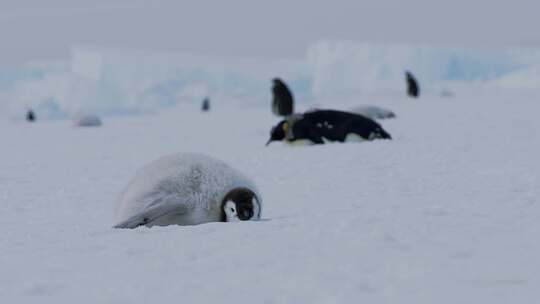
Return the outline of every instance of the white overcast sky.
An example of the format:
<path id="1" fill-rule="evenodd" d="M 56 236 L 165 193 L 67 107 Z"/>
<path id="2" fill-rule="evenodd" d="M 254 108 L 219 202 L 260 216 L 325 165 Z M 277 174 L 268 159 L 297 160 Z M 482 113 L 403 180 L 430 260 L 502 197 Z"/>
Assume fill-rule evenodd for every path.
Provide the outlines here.
<path id="1" fill-rule="evenodd" d="M 343 39 L 359 41 L 422 43 L 437 45 L 460 46 L 540 46 L 540 0 L 447 0 L 344 0 L 340 1 L 300 0 L 269 0 L 265 1 L 249 0 L 160 0 L 152 1 L 130 0 L 0 0 L 0 66 L 16 65 L 29 61 L 55 60 L 67 57 L 69 46 L 78 45 L 109 46 L 150 50 L 199 52 L 212 55 L 260 57 L 267 58 L 303 56 L 307 45 L 321 39 Z"/>

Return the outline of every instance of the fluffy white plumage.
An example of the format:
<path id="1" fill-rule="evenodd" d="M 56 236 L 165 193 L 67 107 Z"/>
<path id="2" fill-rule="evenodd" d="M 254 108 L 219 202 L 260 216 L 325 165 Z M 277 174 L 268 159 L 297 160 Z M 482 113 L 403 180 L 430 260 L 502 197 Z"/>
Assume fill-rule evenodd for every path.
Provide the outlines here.
<path id="1" fill-rule="evenodd" d="M 382 108 L 377 106 L 369 105 L 365 105 L 363 106 L 359 106 L 351 109 L 350 112 L 362 115 L 372 119 L 382 119 L 393 118 L 396 116 L 395 113 L 387 109 Z"/>
<path id="2" fill-rule="evenodd" d="M 180 153 L 160 158 L 139 170 L 122 194 L 116 213 L 118 223 L 115 227 L 122 228 L 133 228 L 140 225 L 192 225 L 222 220 L 222 202 L 229 191 L 238 188 L 247 188 L 254 193 L 259 204 L 256 208 L 257 212 L 252 219 L 260 219 L 261 201 L 260 196 L 254 184 L 240 172 L 232 168 L 223 162 L 204 155 L 187 153 Z"/>

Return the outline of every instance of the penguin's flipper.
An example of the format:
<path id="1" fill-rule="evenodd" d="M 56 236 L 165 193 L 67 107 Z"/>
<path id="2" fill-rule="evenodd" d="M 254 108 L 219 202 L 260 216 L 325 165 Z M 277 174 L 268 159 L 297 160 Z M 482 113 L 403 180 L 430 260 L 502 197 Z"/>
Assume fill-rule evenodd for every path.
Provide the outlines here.
<path id="1" fill-rule="evenodd" d="M 132 229 L 140 226 L 147 225 L 165 216 L 172 214 L 183 214 L 189 212 L 188 206 L 184 204 L 179 204 L 176 199 L 171 199 L 166 198 L 155 201 L 151 204 L 141 212 L 114 226 L 114 228 L 127 228 Z"/>
<path id="2" fill-rule="evenodd" d="M 381 127 L 380 127 L 370 136 L 370 140 L 373 139 L 377 138 L 382 139 L 387 139 L 391 140 L 392 139 L 391 135 L 387 132 Z M 373 136 L 374 134 L 374 138 Z"/>
<path id="3" fill-rule="evenodd" d="M 294 114 L 294 99 L 292 93 L 286 84 L 279 78 L 273 79 L 272 94 L 273 94 L 272 111 L 273 113 L 279 116 L 286 116 Z"/>

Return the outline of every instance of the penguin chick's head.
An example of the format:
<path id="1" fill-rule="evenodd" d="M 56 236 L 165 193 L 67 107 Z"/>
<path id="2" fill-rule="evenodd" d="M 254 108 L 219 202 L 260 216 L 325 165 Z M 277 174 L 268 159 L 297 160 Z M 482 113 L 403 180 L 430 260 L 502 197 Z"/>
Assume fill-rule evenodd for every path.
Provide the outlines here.
<path id="1" fill-rule="evenodd" d="M 260 203 L 255 193 L 247 188 L 237 188 L 230 191 L 223 200 L 222 207 L 224 215 L 222 220 L 228 222 L 237 221 L 256 220 L 260 218 Z"/>
<path id="2" fill-rule="evenodd" d="M 267 146 L 273 141 L 281 141 L 285 139 L 286 135 L 288 124 L 285 119 L 271 129 L 270 135 L 270 139 L 267 141 L 266 146 Z"/>

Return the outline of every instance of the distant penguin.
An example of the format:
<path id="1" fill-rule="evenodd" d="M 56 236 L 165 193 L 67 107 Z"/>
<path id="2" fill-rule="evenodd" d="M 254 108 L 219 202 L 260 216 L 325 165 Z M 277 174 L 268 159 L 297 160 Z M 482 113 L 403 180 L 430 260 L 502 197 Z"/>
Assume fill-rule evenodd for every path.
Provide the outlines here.
<path id="1" fill-rule="evenodd" d="M 322 144 L 326 141 L 333 141 L 344 142 L 358 140 L 391 139 L 391 135 L 384 130 L 378 123 L 364 116 L 347 112 L 332 110 L 316 110 L 300 114 L 296 114 L 288 117 L 280 122 L 272 128 L 270 138 L 266 144 L 267 145 L 274 141 L 284 141 L 288 143 L 306 142 L 310 144 Z"/>
<path id="2" fill-rule="evenodd" d="M 260 196 L 252 181 L 236 170 L 219 160 L 201 154 L 184 154 L 180 153 L 160 158 L 139 170 L 121 196 L 117 212 L 118 223 L 114 228 L 135 228 L 139 226 L 193 225 L 211 222 L 222 222 L 256 220 L 261 218 L 262 204 Z"/>
<path id="3" fill-rule="evenodd" d="M 102 125 L 102 121 L 98 116 L 91 114 L 79 114 L 74 117 L 73 121 L 73 125 L 77 127 L 97 127 Z"/>
<path id="4" fill-rule="evenodd" d="M 204 112 L 206 112 L 210 110 L 210 100 L 207 96 L 206 99 L 205 97 L 202 103 L 201 110 Z"/>
<path id="5" fill-rule="evenodd" d="M 273 81 L 272 91 L 273 95 L 272 107 L 272 111 L 275 115 L 280 116 L 285 116 L 290 115 L 294 113 L 294 99 L 292 94 L 290 90 L 286 84 L 282 80 L 278 78 L 274 78 Z"/>
<path id="6" fill-rule="evenodd" d="M 415 98 L 419 97 L 420 93 L 420 90 L 419 85 L 417 81 L 410 71 L 406 71 L 407 92 L 407 94 L 411 97 Z"/>
<path id="7" fill-rule="evenodd" d="M 454 97 L 454 93 L 452 91 L 445 89 L 441 91 L 440 94 L 441 97 L 445 97 L 449 98 L 450 97 Z"/>
<path id="8" fill-rule="evenodd" d="M 376 106 L 371 105 L 367 105 L 365 106 L 359 106 L 351 109 L 350 112 L 362 115 L 371 119 L 384 119 L 395 118 L 396 116 L 394 112 L 390 110 Z"/>
<path id="9" fill-rule="evenodd" d="M 29 122 L 34 122 L 36 119 L 35 113 L 31 110 L 28 110 L 26 116 L 26 120 Z"/>

